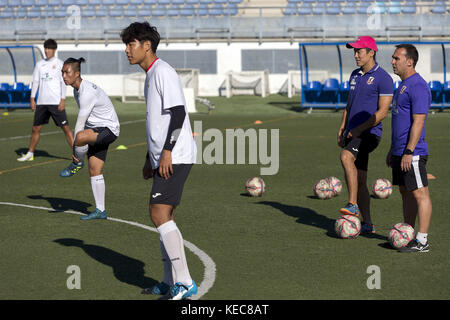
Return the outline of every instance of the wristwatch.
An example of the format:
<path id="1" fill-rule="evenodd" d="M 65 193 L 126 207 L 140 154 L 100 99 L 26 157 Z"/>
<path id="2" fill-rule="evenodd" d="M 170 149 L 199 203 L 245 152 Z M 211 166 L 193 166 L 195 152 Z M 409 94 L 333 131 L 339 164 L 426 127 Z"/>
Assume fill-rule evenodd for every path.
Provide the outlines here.
<path id="1" fill-rule="evenodd" d="M 413 151 L 409 149 L 405 149 L 404 154 L 407 155 L 412 155 L 413 153 Z"/>

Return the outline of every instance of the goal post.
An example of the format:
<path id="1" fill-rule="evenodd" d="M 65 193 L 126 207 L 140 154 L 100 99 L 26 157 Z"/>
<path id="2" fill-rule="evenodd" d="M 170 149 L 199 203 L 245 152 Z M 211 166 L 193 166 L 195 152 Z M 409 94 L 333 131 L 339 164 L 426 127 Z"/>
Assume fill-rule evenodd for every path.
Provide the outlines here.
<path id="1" fill-rule="evenodd" d="M 259 95 L 264 98 L 269 94 L 269 72 L 267 69 L 260 71 L 244 71 L 238 72 L 234 71 L 230 71 L 226 74 L 225 87 L 226 94 L 227 98 L 237 94 L 246 95 Z"/>

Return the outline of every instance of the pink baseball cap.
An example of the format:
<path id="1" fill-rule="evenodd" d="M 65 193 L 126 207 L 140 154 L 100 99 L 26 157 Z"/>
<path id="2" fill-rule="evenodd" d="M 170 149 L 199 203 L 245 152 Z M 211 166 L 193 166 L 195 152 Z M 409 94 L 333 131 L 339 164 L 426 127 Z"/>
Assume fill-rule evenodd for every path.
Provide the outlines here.
<path id="1" fill-rule="evenodd" d="M 363 48 L 367 48 L 377 51 L 377 47 L 376 42 L 372 37 L 368 36 L 360 36 L 355 42 L 351 43 L 347 43 L 346 46 L 348 48 L 358 48 L 356 49 Z"/>

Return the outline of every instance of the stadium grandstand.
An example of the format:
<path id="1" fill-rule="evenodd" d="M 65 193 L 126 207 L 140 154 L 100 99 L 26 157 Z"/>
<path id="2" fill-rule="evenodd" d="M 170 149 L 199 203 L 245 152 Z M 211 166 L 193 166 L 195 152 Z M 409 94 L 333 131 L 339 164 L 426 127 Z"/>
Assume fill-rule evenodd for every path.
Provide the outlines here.
<path id="1" fill-rule="evenodd" d="M 33 61 L 28 54 L 18 54 L 20 46 L 32 45 L 40 52 L 44 39 L 53 38 L 59 42 L 58 57 L 62 59 L 76 55 L 87 58 L 85 74 L 101 85 L 110 95 L 122 96 L 125 102 L 127 93 L 139 97 L 138 88 L 143 79 L 135 75 L 141 71 L 135 66 L 130 66 L 125 57 L 119 35 L 121 30 L 131 22 L 146 20 L 157 27 L 163 39 L 158 51 L 158 55 L 186 74 L 186 81 L 193 89 L 196 96 L 232 95 L 247 92 L 263 96 L 267 93 L 286 92 L 289 96 L 300 95 L 304 105 L 341 108 L 344 103 L 348 76 L 355 62 L 345 49 L 344 43 L 361 35 L 369 35 L 384 43 L 378 58 L 386 70 L 391 70 L 389 58 L 394 44 L 400 42 L 415 42 L 421 49 L 421 64 L 419 70 L 429 82 L 433 92 L 434 106 L 442 109 L 450 106 L 450 85 L 447 74 L 446 61 L 450 61 L 450 1 L 419 0 L 386 1 L 332 0 L 0 0 L 0 45 L 0 55 L 13 62 L 0 68 L 0 107 L 26 105 L 33 64 L 42 57 L 42 53 L 33 54 Z M 322 43 L 321 48 L 305 45 L 311 43 Z M 124 94 L 124 85 L 127 81 L 131 83 Z M 329 85 L 332 93 L 327 92 Z"/>

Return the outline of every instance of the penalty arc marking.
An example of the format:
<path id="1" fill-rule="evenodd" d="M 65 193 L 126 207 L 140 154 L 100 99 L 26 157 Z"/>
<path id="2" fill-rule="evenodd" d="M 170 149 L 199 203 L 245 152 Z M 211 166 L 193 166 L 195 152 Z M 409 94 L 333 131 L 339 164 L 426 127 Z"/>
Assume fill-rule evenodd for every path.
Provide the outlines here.
<path id="1" fill-rule="evenodd" d="M 188 241 L 184 240 L 184 246 L 187 248 L 199 258 L 203 264 L 205 268 L 204 273 L 204 277 L 202 281 L 199 285 L 197 294 L 192 297 L 192 300 L 198 300 L 211 289 L 215 281 L 216 273 L 216 266 L 214 262 L 207 254 L 192 243 Z M 69 210 L 61 211 L 51 208 L 21 204 L 5 202 L 0 202 L 0 205 L 4 205 L 22 207 L 34 209 L 58 212 L 61 212 L 79 215 L 86 215 L 80 212 Z M 123 223 L 141 228 L 147 230 L 158 233 L 157 229 L 146 225 L 131 221 L 116 218 L 108 217 L 107 220 L 117 222 Z"/>

